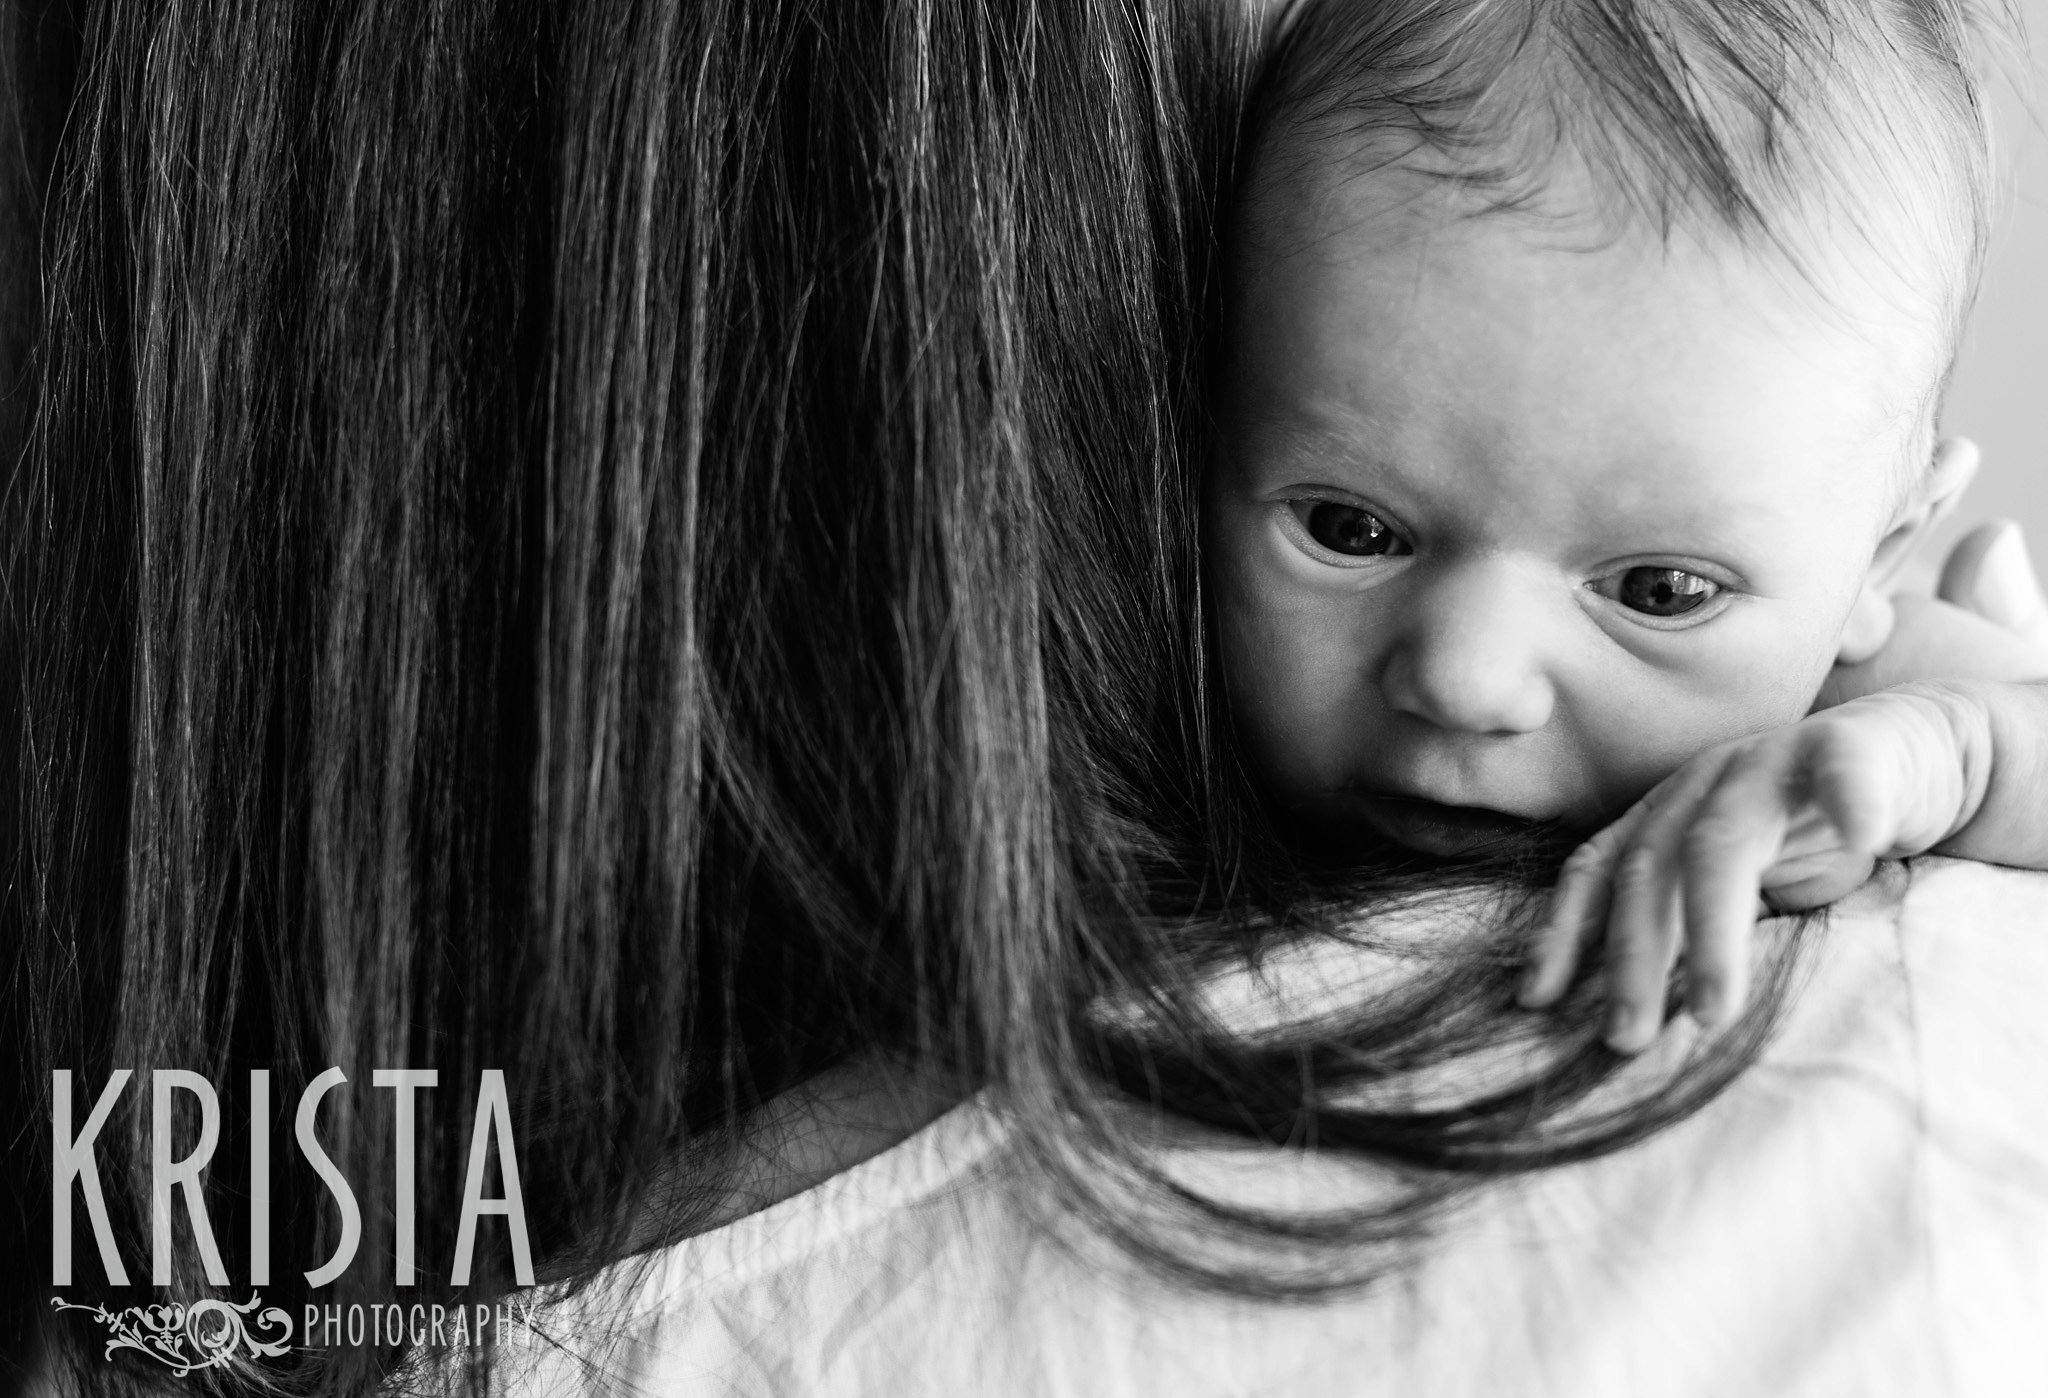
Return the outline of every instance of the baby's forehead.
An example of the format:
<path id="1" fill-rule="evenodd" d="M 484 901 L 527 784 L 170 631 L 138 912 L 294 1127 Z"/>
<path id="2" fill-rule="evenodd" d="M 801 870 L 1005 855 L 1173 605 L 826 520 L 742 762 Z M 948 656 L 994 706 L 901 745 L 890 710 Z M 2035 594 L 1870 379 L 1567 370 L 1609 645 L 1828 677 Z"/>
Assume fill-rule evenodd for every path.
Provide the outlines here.
<path id="1" fill-rule="evenodd" d="M 1809 511 L 1806 534 L 1862 530 L 1895 511 L 1929 457 L 1946 345 L 1934 315 L 1875 257 L 1842 257 L 1842 268 L 1795 267 L 1775 249 L 1621 222 L 1562 180 L 1516 208 L 1484 207 L 1438 179 L 1354 162 L 1298 167 L 1273 201 L 1237 275 L 1225 422 L 1233 436 L 1260 440 L 1259 462 L 1291 480 L 1332 479 L 1365 498 L 1391 476 L 1401 488 L 1485 435 L 1471 500 L 1582 532 L 1589 541 L 1720 542 L 1745 516 Z M 1448 516 L 1456 501 L 1417 504 Z"/>
<path id="2" fill-rule="evenodd" d="M 1531 242 L 1595 252 L 1622 240 L 1646 236 L 1664 244 L 1707 247 L 1734 256 L 1768 260 L 1825 295 L 1842 274 L 1884 275 L 1946 325 L 1960 317 L 1976 267 L 1955 220 L 1939 212 L 1945 189 L 1931 172 L 1908 168 L 1871 173 L 1872 188 L 1858 194 L 1792 195 L 1760 221 L 1731 220 L 1711 207 L 1649 202 L 1602 155 L 1537 136 L 1448 150 L 1327 120 L 1289 123 L 1259 140 L 1233 214 L 1233 256 L 1240 277 L 1260 260 L 1313 250 L 1356 253 L 1482 221 L 1506 225 Z"/>
<path id="3" fill-rule="evenodd" d="M 1596 279 L 1625 264 L 1637 278 L 1631 293 L 1664 301 L 1679 284 L 1730 276 L 1769 284 L 1767 313 L 1791 334 L 1811 325 L 1830 327 L 1879 348 L 1885 369 L 1871 375 L 1872 411 L 1883 421 L 1912 423 L 1930 435 L 1959 332 L 1946 246 L 1926 237 L 1902 208 L 1895 229 L 1881 230 L 1867 222 L 1852 233 L 1816 205 L 1805 222 L 1782 221 L 1770 238 L 1748 237 L 1704 219 L 1654 225 L 1611 189 L 1603 172 L 1568 152 L 1554 152 L 1548 168 L 1501 175 L 1510 162 L 1475 151 L 1470 161 L 1490 173 L 1484 181 L 1457 179 L 1441 160 L 1419 165 L 1349 133 L 1302 132 L 1294 150 L 1267 152 L 1246 189 L 1233 247 L 1232 325 L 1238 327 L 1275 272 L 1384 266 L 1393 278 L 1413 278 L 1419 262 L 1445 246 L 1479 250 L 1476 256 L 1511 259 L 1533 250 L 1565 266 L 1582 259 Z"/>

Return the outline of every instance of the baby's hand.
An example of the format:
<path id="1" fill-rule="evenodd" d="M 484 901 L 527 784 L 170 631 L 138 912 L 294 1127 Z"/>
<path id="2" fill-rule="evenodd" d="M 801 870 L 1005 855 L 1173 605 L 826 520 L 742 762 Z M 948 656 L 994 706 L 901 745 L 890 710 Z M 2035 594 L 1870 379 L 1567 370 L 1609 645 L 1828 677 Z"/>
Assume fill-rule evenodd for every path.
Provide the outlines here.
<path id="1" fill-rule="evenodd" d="M 1564 867 L 1522 985 L 1521 1003 L 1533 1009 L 1560 999 L 1590 943 L 1604 931 L 1610 1002 L 1605 1041 L 1616 1051 L 1632 1054 L 1650 1045 L 1662 1028 L 1667 984 L 1681 949 L 1685 959 L 1687 1009 L 1705 1029 L 1735 1019 L 1746 998 L 1760 892 L 1770 895 L 1763 915 L 1824 905 L 1859 887 L 1879 859 L 1919 854 L 1951 836 L 1976 810 L 1984 795 L 1949 698 L 1935 688 L 1915 686 L 1859 698 L 1782 728 L 1723 744 L 1696 757 L 1573 854 Z"/>

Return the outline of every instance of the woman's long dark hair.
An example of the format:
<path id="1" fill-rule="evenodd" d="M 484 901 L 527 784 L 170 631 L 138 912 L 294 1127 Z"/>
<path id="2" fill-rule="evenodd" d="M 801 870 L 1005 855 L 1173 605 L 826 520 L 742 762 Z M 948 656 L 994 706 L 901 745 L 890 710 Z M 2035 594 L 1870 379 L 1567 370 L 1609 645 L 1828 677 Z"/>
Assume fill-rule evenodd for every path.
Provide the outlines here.
<path id="1" fill-rule="evenodd" d="M 324 1306 L 444 1294 L 480 1069 L 505 1071 L 536 1249 L 580 1266 L 613 1255 L 652 1172 L 676 1160 L 709 1207 L 752 1109 L 854 1054 L 877 1051 L 995 1091 L 1022 1147 L 1128 1246 L 1183 1277 L 1263 1292 L 1353 1281 L 1464 1182 L 1614 1148 L 1683 1113 L 1732 1073 L 1755 1039 L 1597 1115 L 1583 1101 L 1613 1067 L 1579 1011 L 1554 1020 L 1527 1073 L 1443 1110 L 1342 1105 L 1345 1094 L 1532 1032 L 1509 1012 L 1514 965 L 1493 936 L 1433 959 L 1403 994 L 1248 1038 L 1206 1009 L 1203 977 L 1272 943 L 1447 881 L 1391 863 L 1313 868 L 1274 833 L 1236 765 L 1209 671 L 1196 540 L 1218 241 L 1252 47 L 1233 6 L 1201 0 L 137 0 L 24 4 L 47 101 L 22 155 L 41 204 L 12 242 L 10 296 L 36 281 L 20 465 L 9 480 L 8 642 L 20 672 L 16 875 L 38 1096 L 55 1066 L 75 1073 L 74 1126 L 117 1066 L 138 1069 L 98 1152 L 131 1281 L 148 1275 L 149 1067 L 197 1069 L 222 1088 L 224 1132 L 207 1187 L 231 1285 L 209 1283 L 182 1222 L 171 1294 L 246 1296 L 247 1069 L 271 1070 L 274 1129 L 313 1075 L 342 1066 L 320 1130 L 363 1207 L 359 1261 L 315 1298 Z M 1131 1098 L 1247 1136 L 1357 1150 L 1410 1172 L 1400 1201 L 1299 1220 L 1175 1191 L 1117 1115 Z M 338 1227 L 326 1192 L 282 1135 L 272 1155 L 272 1301 L 295 1315 Z M 434 1067 L 417 1143 L 419 1289 L 392 1292 L 394 1128 L 373 1068 Z M 390 1347 L 297 1352 L 268 1373 L 306 1389 L 353 1390 L 391 1361 Z M 512 1285 L 507 1229 L 486 1223 L 470 1296 Z M 1308 1264 L 1182 1246 L 1191 1229 L 1230 1240 L 1290 1239 Z M 103 1284 L 80 1209 L 76 1298 L 137 1299 Z M 1125 1213 L 1128 1187 L 1168 1201 L 1163 1213 Z M 94 1351 L 70 1379 L 112 1383 Z M 58 1360 L 97 1343 L 60 1327 Z"/>

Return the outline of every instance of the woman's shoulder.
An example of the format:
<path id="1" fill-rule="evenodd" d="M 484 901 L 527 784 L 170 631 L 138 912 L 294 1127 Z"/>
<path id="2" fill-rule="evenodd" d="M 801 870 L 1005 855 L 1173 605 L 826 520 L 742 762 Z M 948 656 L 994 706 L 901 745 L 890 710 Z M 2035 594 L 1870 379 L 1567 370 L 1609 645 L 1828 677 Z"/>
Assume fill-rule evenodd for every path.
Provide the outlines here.
<path id="1" fill-rule="evenodd" d="M 967 1392 L 975 1387 L 929 1388 L 916 1375 L 976 1311 L 968 1291 L 989 1263 L 1009 1252 L 1017 1224 L 1001 1180 L 1011 1172 L 1006 1126 L 984 1097 L 976 1095 L 892 1147 L 799 1193 L 719 1228 L 615 1265 L 586 1285 L 538 1304 L 531 1335 L 517 1334 L 500 1357 L 494 1388 L 518 1395 L 582 1392 L 595 1372 L 633 1392 L 762 1394 Z"/>
<path id="2" fill-rule="evenodd" d="M 1931 1129 L 1930 1148 L 1940 1152 L 1955 1144 L 1951 1131 L 2008 1139 L 2014 1147 L 2048 1156 L 2048 974 L 2048 873 L 1941 858 L 1913 860 L 1902 889 L 1865 891 L 1850 909 L 1858 936 L 1840 938 L 1832 959 L 1848 963 L 1897 961 L 1896 990 L 1871 989 L 1898 1000 L 1891 1013 L 1895 1036 L 1909 1046 L 1920 1119 Z M 1834 996 L 1835 1014 L 1856 1013 L 1857 1004 Z"/>
<path id="3" fill-rule="evenodd" d="M 1907 886 L 1895 897 L 1899 927 L 1920 936 L 1930 934 L 1966 941 L 1942 961 L 1981 963 L 1986 969 L 2003 963 L 2022 976 L 2048 975 L 2048 873 L 1940 857 L 1924 857 L 1910 862 Z"/>
<path id="4" fill-rule="evenodd" d="M 1049 1225 L 992 1104 L 974 1098 L 890 1150 L 778 1205 L 619 1269 L 546 1316 L 550 1347 L 510 1357 L 509 1388 L 548 1392 L 591 1365 L 648 1392 L 953 1394 L 958 1392 L 1592 1394 L 1935 1394 L 2009 1391 L 2010 1374 L 2048 1369 L 2048 1345 L 2031 1323 L 2048 1309 L 2048 1047 L 2048 876 L 1928 859 L 1890 872 L 1835 910 L 1779 1035 L 1754 1069 L 1697 1116 L 1624 1154 L 1485 1189 L 1390 1281 L 1316 1306 L 1272 1306 L 1179 1291 Z M 1276 1151 L 1256 1161 L 1262 1184 L 1314 1199 L 1336 1165 Z M 1244 1153 L 1220 1153 L 1219 1178 L 1244 1168 Z"/>
<path id="5" fill-rule="evenodd" d="M 2034 1357 L 2048 1368 L 2048 1224 L 2048 963 L 2048 874 L 1945 859 L 1919 860 L 1900 910 L 1896 933 L 1910 1004 L 1923 1170 L 1926 1174 L 1930 1245 L 1940 1250 L 1955 1301 L 1950 1309 L 1960 1328 L 1987 1332 L 1986 1344 L 2004 1346 L 1996 1331 L 2013 1324 L 2036 1337 Z M 2034 1309 L 2022 1314 L 2013 1302 L 2020 1297 Z"/>

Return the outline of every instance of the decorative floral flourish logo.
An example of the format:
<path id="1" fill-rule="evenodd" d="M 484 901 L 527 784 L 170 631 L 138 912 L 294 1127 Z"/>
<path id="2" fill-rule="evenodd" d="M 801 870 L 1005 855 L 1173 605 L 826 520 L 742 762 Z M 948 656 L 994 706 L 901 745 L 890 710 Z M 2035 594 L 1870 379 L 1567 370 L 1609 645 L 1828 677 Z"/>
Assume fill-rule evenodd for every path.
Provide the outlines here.
<path id="1" fill-rule="evenodd" d="M 284 1310 L 271 1306 L 248 1320 L 263 1300 L 259 1292 L 240 1305 L 208 1298 L 188 1306 L 174 1303 L 130 1307 L 114 1313 L 103 1306 L 86 1306 L 52 1298 L 53 1309 L 85 1311 L 111 1332 L 104 1356 L 109 1359 L 119 1349 L 134 1349 L 169 1367 L 179 1379 L 198 1369 L 225 1366 L 242 1350 L 251 1358 L 276 1357 L 289 1351 L 294 1323 Z M 250 1324 L 260 1333 L 280 1331 L 274 1340 L 250 1333 Z"/>

